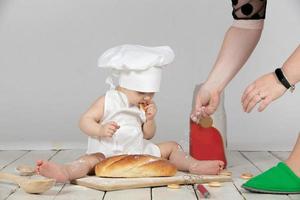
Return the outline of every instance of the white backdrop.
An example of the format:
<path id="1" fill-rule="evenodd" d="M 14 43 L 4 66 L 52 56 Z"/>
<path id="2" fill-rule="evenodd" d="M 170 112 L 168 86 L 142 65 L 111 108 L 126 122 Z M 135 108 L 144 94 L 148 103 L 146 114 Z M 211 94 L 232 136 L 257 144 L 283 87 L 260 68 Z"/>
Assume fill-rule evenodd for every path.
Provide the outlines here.
<path id="1" fill-rule="evenodd" d="M 232 22 L 231 11 L 231 2 L 227 0 L 189 0 L 121 0 L 0 0 L 0 149 L 42 149 L 65 148 L 85 148 L 87 138 L 78 128 L 79 117 L 97 97 L 104 94 L 108 87 L 104 82 L 107 73 L 96 67 L 97 58 L 105 50 L 113 46 L 128 43 L 153 46 L 168 45 L 174 49 L 176 55 L 175 62 L 164 71 L 161 92 L 156 95 L 155 99 L 159 109 L 157 116 L 158 131 L 153 141 L 176 140 L 188 149 L 189 115 L 191 108 L 193 89 L 197 83 L 204 81 L 216 57 L 225 32 Z M 243 150 L 291 150 L 299 131 L 300 114 L 300 88 L 296 88 L 295 94 L 288 94 L 272 104 L 264 113 L 254 112 L 250 114 L 242 113 L 240 98 L 244 88 L 257 77 L 281 65 L 300 42 L 300 0 L 269 0 L 264 33 L 256 50 L 243 70 L 227 87 L 225 96 L 228 126 L 228 138 L 229 148 Z"/>

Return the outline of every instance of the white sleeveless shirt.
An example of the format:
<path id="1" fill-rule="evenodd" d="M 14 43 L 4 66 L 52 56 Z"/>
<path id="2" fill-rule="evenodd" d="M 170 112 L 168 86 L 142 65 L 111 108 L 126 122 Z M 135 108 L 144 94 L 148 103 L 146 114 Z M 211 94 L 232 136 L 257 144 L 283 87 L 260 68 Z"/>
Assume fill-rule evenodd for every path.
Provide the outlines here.
<path id="1" fill-rule="evenodd" d="M 106 92 L 105 97 L 104 111 L 102 120 L 101 124 L 105 124 L 108 122 L 113 121 L 117 123 L 120 127 L 115 133 L 112 137 L 88 137 L 88 145 L 87 154 L 98 153 L 98 152 L 102 153 L 107 157 L 123 154 L 147 154 L 159 157 L 161 157 L 160 150 L 158 146 L 143 138 L 142 125 L 146 120 L 145 112 L 141 110 L 136 106 L 130 106 L 126 95 L 123 93 L 114 89 L 113 89 Z"/>

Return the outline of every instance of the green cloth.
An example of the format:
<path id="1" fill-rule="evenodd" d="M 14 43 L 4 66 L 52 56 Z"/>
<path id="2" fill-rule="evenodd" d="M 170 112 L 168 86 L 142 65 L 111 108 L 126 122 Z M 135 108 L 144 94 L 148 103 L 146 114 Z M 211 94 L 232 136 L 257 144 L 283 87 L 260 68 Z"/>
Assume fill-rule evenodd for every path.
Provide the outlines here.
<path id="1" fill-rule="evenodd" d="M 300 193 L 300 179 L 285 163 L 281 162 L 277 164 L 279 165 L 273 167 L 261 174 L 252 178 L 242 185 L 242 187 L 252 192 L 269 193 L 290 194 L 296 193 Z"/>

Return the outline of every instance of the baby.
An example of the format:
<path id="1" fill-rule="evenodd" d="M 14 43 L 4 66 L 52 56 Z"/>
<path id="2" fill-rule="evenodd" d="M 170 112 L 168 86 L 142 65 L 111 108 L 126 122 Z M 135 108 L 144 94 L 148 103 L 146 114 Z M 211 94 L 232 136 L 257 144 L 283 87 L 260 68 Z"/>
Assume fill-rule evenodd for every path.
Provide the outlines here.
<path id="1" fill-rule="evenodd" d="M 52 162 L 41 160 L 37 160 L 36 170 L 40 175 L 55 179 L 59 182 L 64 182 L 82 177 L 93 172 L 94 166 L 106 157 L 123 154 L 147 154 L 167 159 L 176 166 L 178 170 L 185 171 L 196 174 L 218 174 L 225 164 L 221 161 L 199 161 L 187 155 L 177 143 L 172 141 L 155 144 L 149 141 L 154 135 L 156 130 L 155 117 L 157 108 L 153 100 L 154 94 L 159 91 L 161 78 L 162 68 L 173 61 L 174 57 L 173 51 L 168 46 L 156 47 L 147 47 L 135 45 L 123 45 L 109 49 L 99 58 L 98 63 L 99 67 L 112 69 L 113 75 L 118 77 L 119 81 L 119 85 L 115 88 L 111 75 L 105 81 L 111 85 L 111 89 L 106 92 L 105 96 L 99 97 L 96 101 L 80 119 L 80 129 L 89 136 L 88 143 L 87 153 L 79 158 L 75 161 L 61 165 Z"/>

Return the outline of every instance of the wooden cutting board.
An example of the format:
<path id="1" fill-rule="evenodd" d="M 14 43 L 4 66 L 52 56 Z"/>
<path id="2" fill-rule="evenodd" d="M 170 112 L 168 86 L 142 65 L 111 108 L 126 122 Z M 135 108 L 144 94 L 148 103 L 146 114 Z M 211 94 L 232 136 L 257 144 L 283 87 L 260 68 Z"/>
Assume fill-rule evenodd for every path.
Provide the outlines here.
<path id="1" fill-rule="evenodd" d="M 104 178 L 93 176 L 88 176 L 83 178 L 77 179 L 72 181 L 73 184 L 84 186 L 95 189 L 105 191 L 128 189 L 146 187 L 158 186 L 162 186 L 170 184 L 196 184 L 212 182 L 212 181 L 225 182 L 232 181 L 231 176 L 217 175 L 197 175 L 180 172 L 176 172 L 178 173 L 172 177 L 162 177 L 140 178 Z"/>

